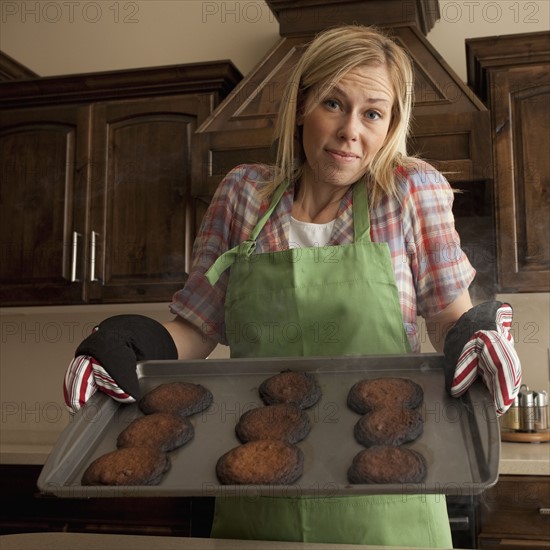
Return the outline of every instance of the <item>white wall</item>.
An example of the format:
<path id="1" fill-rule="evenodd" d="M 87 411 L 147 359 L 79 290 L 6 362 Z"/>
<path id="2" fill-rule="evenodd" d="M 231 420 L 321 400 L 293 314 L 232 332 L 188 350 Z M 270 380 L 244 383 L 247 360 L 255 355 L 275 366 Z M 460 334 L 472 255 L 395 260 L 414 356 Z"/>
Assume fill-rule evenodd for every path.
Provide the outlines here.
<path id="1" fill-rule="evenodd" d="M 42 76 L 132 68 L 229 59 L 246 75 L 278 39 L 278 23 L 263 0 L 228 2 L 204 0 L 109 0 L 89 1 L 3 0 L 1 4 L 0 45 L 2 50 Z"/>

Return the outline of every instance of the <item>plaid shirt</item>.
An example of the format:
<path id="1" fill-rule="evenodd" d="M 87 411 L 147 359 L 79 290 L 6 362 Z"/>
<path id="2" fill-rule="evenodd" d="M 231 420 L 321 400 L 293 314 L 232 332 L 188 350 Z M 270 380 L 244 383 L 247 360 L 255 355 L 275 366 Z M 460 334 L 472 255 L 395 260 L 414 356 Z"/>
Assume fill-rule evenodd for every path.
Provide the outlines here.
<path id="1" fill-rule="evenodd" d="M 404 326 L 413 352 L 420 352 L 420 337 L 417 326 L 417 314 L 428 319 L 445 308 L 467 289 L 475 276 L 475 272 L 461 248 L 452 213 L 453 192 L 445 178 L 429 164 L 418 162 L 407 168 L 399 168 L 396 172 L 398 198 L 385 197 L 379 206 L 370 211 L 372 242 L 388 242 L 400 301 Z M 269 168 L 263 165 L 240 165 L 231 171 L 220 184 L 207 211 L 194 245 L 192 270 L 184 288 L 176 293 L 170 306 L 171 312 L 185 318 L 218 343 L 228 344 L 223 330 L 225 296 L 230 270 L 226 270 L 212 287 L 203 275 L 220 255 L 247 239 L 269 204 L 269 200 L 260 200 L 259 191 L 263 183 L 270 178 Z M 257 239 L 256 254 L 289 249 L 288 238 L 295 185 L 290 184 Z M 341 202 L 329 245 L 353 243 L 352 191 L 351 187 Z"/>

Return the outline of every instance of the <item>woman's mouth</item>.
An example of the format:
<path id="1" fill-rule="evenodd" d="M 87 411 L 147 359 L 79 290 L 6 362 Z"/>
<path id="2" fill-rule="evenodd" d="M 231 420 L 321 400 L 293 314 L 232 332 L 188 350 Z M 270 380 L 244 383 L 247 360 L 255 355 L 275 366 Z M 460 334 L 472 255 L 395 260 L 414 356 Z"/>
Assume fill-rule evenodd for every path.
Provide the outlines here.
<path id="1" fill-rule="evenodd" d="M 359 156 L 353 153 L 349 152 L 327 149 L 326 152 L 334 159 L 339 162 L 349 163 L 358 160 Z"/>

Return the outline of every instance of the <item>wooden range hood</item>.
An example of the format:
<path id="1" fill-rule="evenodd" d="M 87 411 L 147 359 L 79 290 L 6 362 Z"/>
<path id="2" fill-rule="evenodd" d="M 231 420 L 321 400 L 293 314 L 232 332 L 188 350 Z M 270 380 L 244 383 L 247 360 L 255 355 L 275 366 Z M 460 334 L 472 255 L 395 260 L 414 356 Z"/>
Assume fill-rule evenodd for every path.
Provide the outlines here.
<path id="1" fill-rule="evenodd" d="M 425 37 L 439 17 L 439 4 L 436 0 L 289 0 L 265 0 L 280 24 L 280 39 L 267 55 L 197 130 L 194 141 L 192 194 L 198 201 L 198 221 L 222 177 L 233 167 L 240 163 L 272 161 L 272 133 L 285 83 L 304 47 L 320 30 L 340 24 L 355 24 L 374 25 L 390 29 L 395 38 L 412 56 L 416 73 L 414 119 L 409 149 L 429 161 L 446 175 L 450 182 L 457 187 L 492 178 L 490 116 L 485 106 L 445 62 Z"/>

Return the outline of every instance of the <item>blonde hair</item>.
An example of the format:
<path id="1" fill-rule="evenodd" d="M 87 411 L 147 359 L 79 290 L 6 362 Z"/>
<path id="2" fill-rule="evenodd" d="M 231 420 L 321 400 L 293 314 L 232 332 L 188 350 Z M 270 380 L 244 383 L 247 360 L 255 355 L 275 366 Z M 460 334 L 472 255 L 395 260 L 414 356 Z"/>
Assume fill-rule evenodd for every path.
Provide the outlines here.
<path id="1" fill-rule="evenodd" d="M 405 51 L 380 30 L 370 27 L 349 25 L 332 28 L 317 35 L 307 48 L 296 65 L 285 88 L 279 111 L 274 137 L 277 149 L 275 176 L 266 186 L 264 194 L 269 196 L 283 180 L 299 180 L 305 161 L 302 145 L 298 137 L 297 117 L 299 113 L 305 115 L 317 104 L 325 99 L 337 82 L 349 71 L 361 66 L 385 65 L 389 73 L 394 93 L 394 102 L 389 130 L 384 144 L 373 160 L 365 176 L 372 204 L 377 204 L 385 194 L 396 194 L 395 168 L 406 161 L 406 141 L 410 125 L 413 100 L 413 69 L 411 61 Z M 311 102 L 311 91 L 316 95 Z"/>

